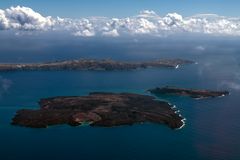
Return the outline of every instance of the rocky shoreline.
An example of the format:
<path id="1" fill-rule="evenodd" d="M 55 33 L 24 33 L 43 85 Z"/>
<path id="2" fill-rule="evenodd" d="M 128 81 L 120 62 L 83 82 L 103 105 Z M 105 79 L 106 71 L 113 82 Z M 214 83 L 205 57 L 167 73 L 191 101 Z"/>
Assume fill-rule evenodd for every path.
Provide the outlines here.
<path id="1" fill-rule="evenodd" d="M 41 99 L 39 103 L 41 108 L 36 110 L 28 109 L 24 109 L 17 111 L 16 115 L 12 120 L 12 124 L 22 126 L 34 128 L 45 128 L 49 126 L 60 124 L 67 124 L 72 126 L 76 126 L 88 123 L 90 126 L 94 126 L 109 127 L 123 125 L 131 125 L 137 123 L 149 122 L 161 124 L 165 124 L 173 129 L 181 128 L 184 124 L 184 118 L 180 116 L 174 108 L 168 103 L 163 101 L 159 101 L 155 99 L 155 97 L 145 95 L 126 93 L 115 93 L 95 92 L 88 95 L 89 96 L 59 97 L 55 97 L 51 98 Z"/>
<path id="2" fill-rule="evenodd" d="M 151 61 L 139 62 L 125 62 L 110 60 L 99 60 L 85 59 L 81 59 L 79 60 L 73 60 L 59 61 L 43 63 L 30 63 L 8 64 L 0 64 L 0 71 L 25 71 L 46 70 L 132 70 L 142 68 L 154 67 L 159 68 L 165 67 L 170 68 L 177 68 L 181 65 L 188 64 L 192 64 L 196 62 L 194 62 L 189 60 L 177 59 L 163 59 Z"/>

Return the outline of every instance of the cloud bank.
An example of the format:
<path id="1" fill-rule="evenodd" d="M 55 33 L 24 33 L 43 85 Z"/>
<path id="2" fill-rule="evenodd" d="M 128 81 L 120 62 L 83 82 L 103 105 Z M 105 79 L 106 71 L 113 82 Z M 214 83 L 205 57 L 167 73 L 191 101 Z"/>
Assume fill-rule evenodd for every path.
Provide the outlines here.
<path id="1" fill-rule="evenodd" d="M 132 17 L 120 18 L 95 17 L 75 19 L 44 16 L 27 7 L 15 6 L 4 10 L 0 9 L 0 30 L 12 30 L 16 32 L 22 32 L 51 31 L 55 32 L 58 31 L 65 31 L 75 36 L 87 37 L 98 36 L 106 36 L 111 37 L 140 35 L 161 36 L 166 36 L 174 34 L 183 34 L 187 33 L 194 34 L 203 34 L 219 36 L 240 36 L 240 18 L 235 18 L 220 16 L 212 14 L 206 14 L 196 15 L 188 17 L 184 17 L 176 13 L 170 13 L 162 17 L 153 11 L 148 10 L 142 11 L 137 15 Z"/>

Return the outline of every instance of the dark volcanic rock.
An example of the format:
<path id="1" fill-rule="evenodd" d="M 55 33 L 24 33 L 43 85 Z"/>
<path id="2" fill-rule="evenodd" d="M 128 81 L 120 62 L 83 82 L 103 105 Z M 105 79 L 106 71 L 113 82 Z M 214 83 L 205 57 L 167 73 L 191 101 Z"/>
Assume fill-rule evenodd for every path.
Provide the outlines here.
<path id="1" fill-rule="evenodd" d="M 94 60 L 82 59 L 80 60 L 59 61 L 54 62 L 42 63 L 31 63 L 11 64 L 0 64 L 0 71 L 12 71 L 33 70 L 131 70 L 140 68 L 155 67 L 160 68 L 158 67 L 163 67 L 178 68 L 179 65 L 195 63 L 193 61 L 178 59 L 166 59 L 153 61 L 139 62 L 124 62 L 109 60 Z"/>
<path id="2" fill-rule="evenodd" d="M 161 94 L 176 95 L 183 96 L 187 96 L 198 99 L 204 98 L 208 98 L 210 97 L 214 98 L 215 97 L 219 97 L 224 96 L 229 94 L 229 92 L 227 91 L 216 91 L 204 90 L 190 89 L 182 88 L 172 87 L 166 86 L 168 87 L 158 88 L 147 90 L 156 95 Z"/>
<path id="3" fill-rule="evenodd" d="M 154 97 L 150 96 L 136 94 L 124 93 L 119 94 L 113 93 L 91 93 L 87 96 L 65 97 L 58 97 L 43 99 L 41 99 L 39 103 L 41 108 L 37 110 L 33 110 L 27 109 L 19 110 L 15 116 L 12 120 L 12 125 L 17 125 L 35 128 L 44 128 L 48 126 L 59 124 L 68 124 L 74 126 L 80 125 L 88 122 L 91 126 L 102 126 L 107 127 L 123 125 L 131 125 L 135 123 L 148 122 L 158 123 L 162 124 L 166 124 L 172 128 L 179 128 L 184 125 L 183 118 L 175 112 L 167 102 L 159 101 L 155 100 Z"/>

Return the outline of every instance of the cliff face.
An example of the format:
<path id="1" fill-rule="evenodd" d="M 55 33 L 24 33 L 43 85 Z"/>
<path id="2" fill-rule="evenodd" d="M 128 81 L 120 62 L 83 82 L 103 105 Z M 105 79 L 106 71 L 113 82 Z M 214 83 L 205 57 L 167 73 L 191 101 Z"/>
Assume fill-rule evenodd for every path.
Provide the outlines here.
<path id="1" fill-rule="evenodd" d="M 74 126 L 83 124 L 88 123 L 92 126 L 100 126 L 109 127 L 123 125 L 131 125 L 135 123 L 150 122 L 168 125 L 171 128 L 180 128 L 183 124 L 183 118 L 175 112 L 167 102 L 159 101 L 154 100 L 154 97 L 144 95 L 125 93 L 115 94 L 117 93 L 91 93 L 87 96 L 67 97 L 58 97 L 43 99 L 41 99 L 39 103 L 41 108 L 37 110 L 23 109 L 25 110 L 19 110 L 15 116 L 12 120 L 12 125 L 17 125 L 36 128 L 44 128 L 48 126 L 59 124 L 68 124 Z"/>

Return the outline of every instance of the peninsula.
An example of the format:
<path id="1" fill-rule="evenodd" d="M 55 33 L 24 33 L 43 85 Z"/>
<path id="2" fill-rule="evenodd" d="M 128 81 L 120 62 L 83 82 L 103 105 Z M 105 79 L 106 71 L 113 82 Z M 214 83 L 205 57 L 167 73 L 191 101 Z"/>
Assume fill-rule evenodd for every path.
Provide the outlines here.
<path id="1" fill-rule="evenodd" d="M 131 125 L 137 123 L 149 122 L 161 124 L 165 124 L 173 129 L 177 128 L 181 128 L 184 124 L 184 119 L 173 108 L 169 103 L 162 101 L 157 101 L 154 97 L 145 95 L 126 93 L 115 93 L 95 92 L 88 95 L 89 96 L 55 97 L 51 98 L 41 99 L 39 103 L 41 108 L 36 110 L 29 109 L 25 109 L 17 111 L 16 115 L 12 120 L 12 124 L 22 126 L 34 128 L 45 128 L 49 126 L 60 124 L 67 124 L 72 126 L 76 126 L 88 123 L 90 126 L 94 126 L 109 127 L 123 125 Z"/>
<path id="2" fill-rule="evenodd" d="M 196 99 L 209 98 L 220 97 L 228 95 L 230 93 L 227 91 L 215 91 L 207 90 L 189 89 L 183 88 L 171 87 L 168 86 L 160 88 L 159 87 L 152 89 L 147 90 L 156 95 L 166 94 L 169 95 L 188 96 Z"/>
<path id="3" fill-rule="evenodd" d="M 85 59 L 82 59 L 78 60 L 74 60 L 60 61 L 41 63 L 21 63 L 17 64 L 13 63 L 11 64 L 7 63 L 3 64 L 0 64 L 0 71 L 18 71 L 39 70 L 132 70 L 140 68 L 156 67 L 157 68 L 164 67 L 173 68 L 177 68 L 181 65 L 194 63 L 193 61 L 180 59 L 163 59 L 151 61 L 139 62 L 126 62 L 110 60 L 99 60 Z"/>

